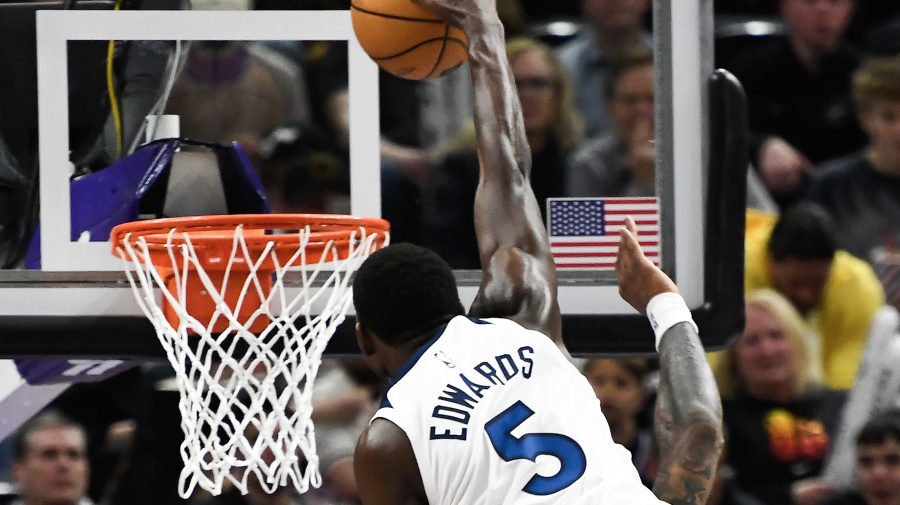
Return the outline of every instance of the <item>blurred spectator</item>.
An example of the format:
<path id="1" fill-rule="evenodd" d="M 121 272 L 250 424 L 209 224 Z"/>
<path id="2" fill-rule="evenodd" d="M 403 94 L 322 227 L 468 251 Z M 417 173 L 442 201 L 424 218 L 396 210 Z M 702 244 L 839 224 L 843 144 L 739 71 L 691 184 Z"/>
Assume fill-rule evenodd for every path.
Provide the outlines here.
<path id="1" fill-rule="evenodd" d="M 98 382 L 77 383 L 72 385 L 51 402 L 51 408 L 83 427 L 87 435 L 87 456 L 91 471 L 90 476 L 88 494 L 93 501 L 100 503 L 118 468 L 129 449 L 132 438 L 134 410 L 133 400 L 141 372 L 140 367 L 136 367 Z"/>
<path id="2" fill-rule="evenodd" d="M 193 44 L 184 68 L 174 86 L 165 113 L 180 115 L 180 132 L 182 136 L 197 140 L 224 144 L 239 141 L 255 166 L 259 165 L 258 149 L 260 141 L 281 125 L 308 122 L 311 117 L 310 110 L 299 68 L 287 58 L 261 44 L 232 41 L 204 41 Z"/>
<path id="3" fill-rule="evenodd" d="M 144 365 L 132 399 L 135 419 L 134 438 L 129 456 L 120 470 L 120 474 L 104 503 L 112 505 L 177 505 L 189 503 L 177 494 L 180 474 L 184 466 L 180 448 L 184 438 L 179 407 L 179 397 L 174 370 L 169 363 L 149 363 Z"/>
<path id="4" fill-rule="evenodd" d="M 497 12 L 503 26 L 506 36 L 510 38 L 525 36 L 528 30 L 525 6 L 520 0 L 496 0 L 496 6 Z"/>
<path id="5" fill-rule="evenodd" d="M 565 186 L 566 197 L 619 197 L 652 196 L 656 194 L 655 163 L 655 151 L 652 141 L 654 134 L 654 83 L 652 54 L 649 49 L 638 47 L 617 59 L 612 66 L 608 91 L 608 110 L 612 125 L 611 130 L 587 142 L 570 157 Z M 748 206 L 768 211 L 777 210 L 776 205 L 755 172 L 748 170 Z"/>
<path id="6" fill-rule="evenodd" d="M 900 2 L 877 0 L 857 0 L 856 11 L 853 22 L 848 31 L 848 37 L 852 42 L 861 46 L 868 52 L 881 55 L 900 54 Z"/>
<path id="7" fill-rule="evenodd" d="M 815 163 L 852 152 L 864 145 L 864 137 L 855 119 L 850 94 L 850 77 L 860 63 L 860 57 L 841 40 L 853 13 L 854 0 L 779 0 L 780 14 L 791 28 L 787 39 L 780 39 L 734 63 L 732 70 L 744 86 L 749 102 L 749 120 L 753 135 L 753 158 L 768 189 L 783 207 L 792 204 L 805 188 Z"/>
<path id="8" fill-rule="evenodd" d="M 258 168 L 273 212 L 300 213 L 325 213 L 350 214 L 350 180 L 348 151 L 335 144 L 334 140 L 324 129 L 305 125 L 291 125 L 279 128 L 260 143 L 260 152 L 261 163 Z"/>
<path id="9" fill-rule="evenodd" d="M 557 53 L 576 92 L 576 105 L 585 122 L 587 136 L 594 137 L 606 132 L 612 127 L 608 114 L 607 99 L 609 94 L 606 90 L 609 81 L 611 61 L 639 46 L 650 47 L 651 37 L 644 27 L 644 19 L 648 12 L 650 0 L 580 0 L 580 6 L 586 27 L 577 37 L 561 46 Z"/>
<path id="10" fill-rule="evenodd" d="M 583 373 L 593 387 L 609 426 L 613 440 L 627 449 L 631 454 L 632 460 L 644 484 L 651 486 L 655 476 L 656 464 L 655 449 L 651 427 L 640 423 L 640 415 L 647 406 L 647 399 L 646 381 L 650 372 L 650 362 L 642 359 L 624 359 L 618 360 L 595 358 L 587 361 L 583 368 Z"/>
<path id="11" fill-rule="evenodd" d="M 316 430 L 317 449 L 320 460 L 320 468 L 325 484 L 319 494 L 329 496 L 332 501 L 342 503 L 358 503 L 359 499 L 353 467 L 353 453 L 359 436 L 366 427 L 377 409 L 381 397 L 386 390 L 387 384 L 373 373 L 363 359 L 324 360 L 313 390 L 313 419 Z"/>
<path id="12" fill-rule="evenodd" d="M 20 500 L 14 502 L 15 505 L 88 505 L 92 503 L 86 496 L 89 469 L 86 456 L 87 444 L 86 433 L 82 427 L 56 413 L 45 412 L 26 422 L 19 430 L 13 443 L 13 476 L 19 487 Z"/>
<path id="13" fill-rule="evenodd" d="M 811 202 L 803 202 L 794 206 L 781 217 L 752 210 L 747 212 L 747 231 L 745 241 L 745 287 L 748 292 L 762 288 L 774 289 L 786 297 L 819 336 L 826 383 L 832 388 L 845 390 L 852 387 L 862 355 L 873 315 L 885 303 L 880 283 L 869 265 L 846 252 L 836 248 L 835 235 L 832 219 L 825 209 Z"/>
<path id="14" fill-rule="evenodd" d="M 545 213 L 546 198 L 564 196 L 564 182 L 566 171 L 566 159 L 581 140 L 581 122 L 571 103 L 570 88 L 563 69 L 550 48 L 543 44 L 528 38 L 516 38 L 508 40 L 507 51 L 522 106 L 525 131 L 532 155 L 531 161 L 530 180 L 542 212 Z M 481 268 L 474 229 L 471 225 L 473 217 L 473 205 L 479 175 L 474 126 L 470 127 L 446 148 L 446 153 L 430 177 L 424 192 L 422 224 L 422 244 L 435 250 L 454 268 Z"/>
<path id="15" fill-rule="evenodd" d="M 465 70 L 457 69 L 430 84 L 425 81 L 411 81 L 394 76 L 382 70 L 379 71 L 379 122 L 381 137 L 380 149 L 382 177 L 381 184 L 382 217 L 392 222 L 392 238 L 396 241 L 418 241 L 418 218 L 421 213 L 420 189 L 433 165 L 424 142 L 436 142 L 442 135 L 455 134 L 462 122 L 468 122 L 471 115 L 471 88 Z M 317 108 L 317 115 L 328 128 L 340 149 L 349 151 L 349 115 L 350 99 L 348 91 L 347 46 L 345 42 L 314 43 L 309 47 L 311 88 Z"/>
<path id="16" fill-rule="evenodd" d="M 889 59 L 870 60 L 856 75 L 853 84 L 853 93 L 861 124 L 869 139 L 869 147 L 858 153 L 825 163 L 810 189 L 809 198 L 825 206 L 833 215 L 837 230 L 837 242 L 839 247 L 869 262 L 882 279 L 889 302 L 900 308 L 900 206 L 900 56 Z"/>
<path id="17" fill-rule="evenodd" d="M 900 505 L 900 411 L 892 410 L 877 415 L 867 422 L 856 436 L 857 466 L 857 475 L 859 483 L 859 490 L 849 490 L 823 501 L 820 505 Z"/>
<path id="18" fill-rule="evenodd" d="M 830 389 L 821 382 L 821 366 L 816 358 L 815 338 L 789 301 L 773 290 L 758 290 L 747 293 L 746 326 L 738 342 L 724 352 L 714 370 L 723 400 L 723 422 L 727 435 L 727 464 L 734 472 L 734 484 L 743 493 L 749 494 L 766 505 L 811 505 L 835 490 L 829 484 L 815 477 L 820 471 L 838 422 L 845 395 Z"/>
<path id="19" fill-rule="evenodd" d="M 652 141 L 654 134 L 654 83 L 652 53 L 647 48 L 638 48 L 620 58 L 612 65 L 607 89 L 607 106 L 612 128 L 588 142 L 573 155 L 566 180 L 566 196 L 578 197 L 589 196 L 622 197 L 627 196 L 651 196 L 655 194 L 655 159 Z"/>

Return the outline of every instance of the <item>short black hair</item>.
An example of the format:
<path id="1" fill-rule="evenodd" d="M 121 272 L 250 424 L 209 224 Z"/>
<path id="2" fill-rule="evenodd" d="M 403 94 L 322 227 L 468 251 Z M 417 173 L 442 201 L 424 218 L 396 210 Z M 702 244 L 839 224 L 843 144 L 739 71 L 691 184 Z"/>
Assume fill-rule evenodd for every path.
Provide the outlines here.
<path id="1" fill-rule="evenodd" d="M 895 409 L 891 409 L 877 414 L 865 423 L 856 436 L 856 446 L 866 446 L 879 445 L 890 439 L 900 442 L 900 410 Z"/>
<path id="2" fill-rule="evenodd" d="M 52 427 L 61 427 L 72 428 L 79 431 L 85 439 L 85 444 L 87 444 L 87 433 L 83 426 L 60 413 L 55 411 L 46 411 L 37 415 L 26 422 L 18 429 L 12 443 L 12 460 L 15 462 L 23 462 L 27 456 L 31 437 L 35 432 Z"/>
<path id="3" fill-rule="evenodd" d="M 774 227 L 768 245 L 768 250 L 773 260 L 780 261 L 787 259 L 816 260 L 832 260 L 837 250 L 836 230 L 833 219 L 828 210 L 818 204 L 811 202 L 800 202 L 791 207 L 778 221 Z"/>
<path id="4" fill-rule="evenodd" d="M 375 252 L 365 261 L 356 273 L 353 282 L 353 299 L 358 322 L 387 344 L 397 346 L 465 312 L 459 298 L 456 282 L 452 270 L 444 260 L 434 252 L 422 247 L 406 243 L 392 245 Z"/>

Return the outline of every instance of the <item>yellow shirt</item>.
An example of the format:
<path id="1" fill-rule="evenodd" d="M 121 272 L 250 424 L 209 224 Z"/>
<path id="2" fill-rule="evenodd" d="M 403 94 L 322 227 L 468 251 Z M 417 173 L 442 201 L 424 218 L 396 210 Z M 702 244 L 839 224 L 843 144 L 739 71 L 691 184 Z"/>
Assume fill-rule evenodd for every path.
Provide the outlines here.
<path id="1" fill-rule="evenodd" d="M 871 267 L 865 262 L 844 251 L 837 251 L 832 264 L 821 301 L 807 316 L 806 321 L 821 338 L 821 349 L 826 382 L 832 388 L 845 390 L 852 388 L 866 343 L 869 329 L 874 313 L 885 304 L 882 286 Z M 762 288 L 775 288 L 767 267 L 768 256 L 767 243 L 778 216 L 754 210 L 748 210 L 745 243 L 745 288 L 747 292 Z"/>

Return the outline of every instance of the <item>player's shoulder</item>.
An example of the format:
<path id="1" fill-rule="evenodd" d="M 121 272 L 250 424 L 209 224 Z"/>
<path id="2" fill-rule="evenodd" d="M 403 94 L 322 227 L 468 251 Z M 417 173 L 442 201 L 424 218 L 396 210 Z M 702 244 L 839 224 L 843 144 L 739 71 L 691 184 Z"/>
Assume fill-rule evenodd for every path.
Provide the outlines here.
<path id="1" fill-rule="evenodd" d="M 384 418 L 375 418 L 359 436 L 354 454 L 354 466 L 370 472 L 376 472 L 385 465 L 389 465 L 393 462 L 407 461 L 411 458 L 415 460 L 414 452 L 410 441 L 406 433 L 396 423 Z"/>
<path id="2" fill-rule="evenodd" d="M 388 419 L 380 418 L 375 418 L 371 422 L 363 431 L 358 440 L 357 445 L 357 451 L 363 451 L 364 453 L 374 455 L 402 451 L 404 445 L 409 445 L 409 441 L 404 431 L 396 424 Z"/>
<path id="3" fill-rule="evenodd" d="M 424 487 L 411 443 L 405 432 L 399 426 L 388 420 L 379 418 L 372 421 L 359 437 L 354 455 L 354 470 L 360 489 L 360 493 L 369 497 L 371 503 L 388 503 L 402 501 L 406 503 L 426 503 Z"/>

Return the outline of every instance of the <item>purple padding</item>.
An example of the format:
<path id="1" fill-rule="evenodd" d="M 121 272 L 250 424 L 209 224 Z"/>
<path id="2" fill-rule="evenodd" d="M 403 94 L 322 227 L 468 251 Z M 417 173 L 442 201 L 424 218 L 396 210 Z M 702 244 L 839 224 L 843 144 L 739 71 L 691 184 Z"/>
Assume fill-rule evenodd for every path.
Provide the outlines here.
<path id="1" fill-rule="evenodd" d="M 165 171 L 170 168 L 173 156 L 182 145 L 199 145 L 210 149 L 216 153 L 229 214 L 261 214 L 270 212 L 266 195 L 259 177 L 240 145 L 236 143 L 227 146 L 197 142 L 184 139 L 163 139 L 143 145 L 132 154 L 106 168 L 72 181 L 70 186 L 71 216 L 71 240 L 76 242 L 84 231 L 89 231 L 91 241 L 102 242 L 109 240 L 110 232 L 116 225 L 137 220 L 141 199 Z M 40 227 L 38 225 L 27 254 L 25 264 L 27 269 L 40 269 Z"/>
<path id="2" fill-rule="evenodd" d="M 67 360 L 45 359 L 16 359 L 15 362 L 18 372 L 29 385 L 86 382 L 96 382 L 113 376 L 138 365 L 139 361 L 129 360 L 93 360 L 79 359 Z"/>
<path id="3" fill-rule="evenodd" d="M 91 241 L 107 241 L 113 227 L 119 224 L 135 220 L 138 215 L 140 199 L 154 183 L 168 166 L 178 146 L 176 142 L 169 141 L 150 144 L 105 169 L 75 180 L 71 184 L 71 240 L 76 242 L 83 231 L 90 230 Z"/>

